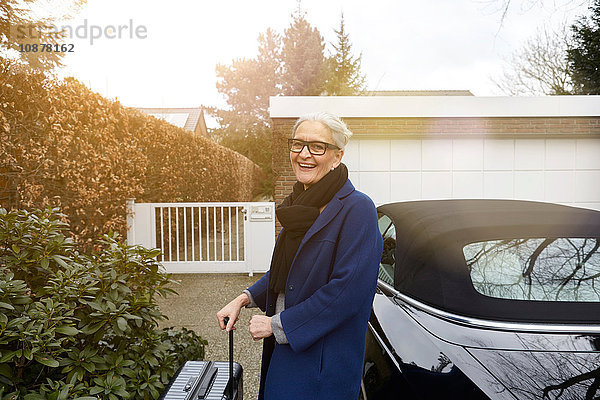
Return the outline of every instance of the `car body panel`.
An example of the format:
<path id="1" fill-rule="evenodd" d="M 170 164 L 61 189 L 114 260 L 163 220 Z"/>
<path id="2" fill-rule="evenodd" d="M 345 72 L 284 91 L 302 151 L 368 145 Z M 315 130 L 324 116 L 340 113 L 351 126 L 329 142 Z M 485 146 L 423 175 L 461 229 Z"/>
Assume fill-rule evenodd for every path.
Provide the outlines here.
<path id="1" fill-rule="evenodd" d="M 537 351 L 507 351 L 480 349 L 468 349 L 482 364 L 487 366 L 490 372 L 519 399 L 526 400 L 531 400 L 548 398 L 552 399 L 557 398 L 577 400 L 597 398 L 598 388 L 600 381 L 600 354 L 596 352 L 559 352 Z M 492 381 L 489 386 L 493 386 Z"/>
<path id="2" fill-rule="evenodd" d="M 448 399 L 488 399 L 465 375 L 478 376 L 480 381 L 495 381 L 494 377 L 487 372 L 485 368 L 462 347 L 439 339 L 426 333 L 416 320 L 409 318 L 395 303 L 392 299 L 378 291 L 374 300 L 370 326 L 371 333 L 377 337 L 380 351 L 385 351 L 400 371 L 403 379 L 403 390 L 399 392 L 404 396 L 415 396 L 406 398 L 435 399 L 442 395 Z M 399 378 L 383 374 L 381 377 L 371 378 L 367 399 L 383 399 L 392 398 L 389 392 L 382 395 L 374 395 L 374 388 L 381 386 L 394 386 L 389 382 L 385 382 L 386 379 Z M 367 347 L 366 363 L 375 362 Z M 513 395 L 494 397 L 500 399 L 514 399 Z M 378 352 L 371 350 L 372 355 Z"/>
<path id="3" fill-rule="evenodd" d="M 543 237 L 544 232 L 567 236 L 590 235 L 599 243 L 600 233 L 600 212 L 531 202 L 481 200 L 477 201 L 427 201 L 425 205 L 409 202 L 407 212 L 401 204 L 380 206 L 379 212 L 389 216 L 395 225 L 400 220 L 413 228 L 400 227 L 397 232 L 396 254 L 383 254 L 382 263 L 397 263 L 395 271 L 386 264 L 375 296 L 367 337 L 363 399 L 555 399 L 591 399 L 600 394 L 600 314 L 596 313 L 600 302 L 585 303 L 498 299 L 475 293 L 466 269 L 465 255 L 458 251 L 466 243 L 525 232 L 526 237 Z M 507 218 L 497 215 L 517 207 L 517 213 Z M 497 231 L 484 226 L 486 222 L 505 226 Z M 455 211 L 459 214 L 458 222 L 451 219 Z M 423 215 L 412 215 L 415 209 Z M 396 282 L 388 282 L 392 274 Z M 414 227 L 419 232 L 410 235 Z M 553 220 L 556 211 L 558 222 Z M 408 269 L 400 271 L 398 266 Z"/>

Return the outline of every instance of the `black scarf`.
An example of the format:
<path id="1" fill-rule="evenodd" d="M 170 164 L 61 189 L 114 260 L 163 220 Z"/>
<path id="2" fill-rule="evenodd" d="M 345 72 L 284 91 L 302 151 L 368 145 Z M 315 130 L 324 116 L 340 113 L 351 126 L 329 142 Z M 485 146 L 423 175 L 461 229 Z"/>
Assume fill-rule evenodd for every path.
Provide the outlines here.
<path id="1" fill-rule="evenodd" d="M 337 167 L 328 173 L 317 182 L 305 190 L 302 183 L 296 182 L 290 195 L 286 197 L 276 210 L 276 214 L 281 224 L 284 228 L 276 244 L 271 262 L 269 287 L 276 293 L 285 292 L 285 287 L 290 268 L 302 240 L 306 233 L 320 214 L 319 208 L 327 204 L 342 187 L 348 178 L 348 171 L 346 166 L 342 163 Z"/>

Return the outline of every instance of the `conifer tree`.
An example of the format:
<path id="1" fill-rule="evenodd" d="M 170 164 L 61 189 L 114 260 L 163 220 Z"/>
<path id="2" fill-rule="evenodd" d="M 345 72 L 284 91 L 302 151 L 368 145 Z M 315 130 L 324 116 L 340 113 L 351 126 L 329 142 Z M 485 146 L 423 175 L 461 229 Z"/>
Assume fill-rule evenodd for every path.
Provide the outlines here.
<path id="1" fill-rule="evenodd" d="M 282 63 L 283 67 L 282 82 L 284 95 L 295 96 L 321 95 L 326 78 L 326 59 L 324 55 L 325 44 L 320 32 L 307 21 L 305 15 L 299 4 L 297 9 L 292 15 L 292 21 L 289 27 L 284 32 L 282 52 Z"/>
<path id="2" fill-rule="evenodd" d="M 350 42 L 344 26 L 343 15 L 338 36 L 338 44 L 334 46 L 336 54 L 329 59 L 324 54 L 325 44 L 320 32 L 307 21 L 299 2 L 298 7 L 291 16 L 290 24 L 281 37 L 270 28 L 260 37 L 257 58 L 232 60 L 231 65 L 217 65 L 216 70 L 218 91 L 223 94 L 229 106 L 226 110 L 213 110 L 221 127 L 211 132 L 214 140 L 248 157 L 265 170 L 267 177 L 264 195 L 269 193 L 272 174 L 271 165 L 271 123 L 268 111 L 269 97 L 278 95 L 297 96 L 306 96 L 327 94 L 334 95 L 350 95 L 359 94 L 364 86 L 364 77 L 360 72 L 360 57 L 353 57 Z"/>
<path id="3" fill-rule="evenodd" d="M 328 78 L 323 90 L 328 95 L 336 95 L 340 96 L 355 95 L 361 94 L 365 86 L 365 77 L 361 72 L 361 66 L 362 52 L 359 56 L 354 57 L 352 51 L 352 45 L 349 38 L 349 34 L 345 30 L 344 16 L 342 12 L 340 22 L 340 26 L 338 30 L 334 30 L 337 37 L 337 43 L 332 45 L 335 52 L 328 60 Z"/>
<path id="4" fill-rule="evenodd" d="M 568 60 L 575 92 L 579 94 L 600 94 L 600 0 L 595 0 L 593 5 L 590 8 L 591 16 L 580 18 L 572 27 L 574 45 L 572 49 L 568 50 Z"/>

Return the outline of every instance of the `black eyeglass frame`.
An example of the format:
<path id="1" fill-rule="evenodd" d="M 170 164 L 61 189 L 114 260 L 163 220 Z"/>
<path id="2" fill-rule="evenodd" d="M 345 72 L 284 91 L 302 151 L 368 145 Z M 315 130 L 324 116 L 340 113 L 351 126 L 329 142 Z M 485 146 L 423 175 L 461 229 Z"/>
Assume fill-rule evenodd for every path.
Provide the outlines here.
<path id="1" fill-rule="evenodd" d="M 288 148 L 290 152 L 299 153 L 303 151 L 304 147 L 307 147 L 310 154 L 315 155 L 325 155 L 327 148 L 340 150 L 340 147 L 329 143 L 318 141 L 304 141 L 299 139 L 289 138 L 288 141 Z M 325 146 L 325 150 L 321 153 L 313 153 L 310 148 L 310 144 L 314 143 L 321 144 Z M 299 151 L 292 150 L 292 146 L 294 142 L 299 142 L 303 145 Z"/>

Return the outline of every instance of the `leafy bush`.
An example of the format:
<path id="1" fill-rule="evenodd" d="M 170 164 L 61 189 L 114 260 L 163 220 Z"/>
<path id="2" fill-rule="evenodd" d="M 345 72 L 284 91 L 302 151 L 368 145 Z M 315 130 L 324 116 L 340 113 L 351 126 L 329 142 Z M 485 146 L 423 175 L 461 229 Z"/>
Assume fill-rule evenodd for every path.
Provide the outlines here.
<path id="1" fill-rule="evenodd" d="M 113 232 L 103 236 L 95 253 L 88 255 L 78 253 L 60 210 L 50 208 L 33 212 L 0 210 L 0 399 L 50 400 L 75 399 L 156 399 L 180 365 L 187 359 L 203 359 L 205 342 L 191 330 L 157 329 L 158 321 L 166 318 L 158 309 L 155 297 L 175 293 L 168 285 L 173 282 L 168 275 L 161 272 L 155 259 L 160 250 L 124 245 Z"/>
<path id="2" fill-rule="evenodd" d="M 14 64 L 0 56 L 0 206 L 12 209 L 28 209 L 58 206 L 68 216 L 76 242 L 87 247 L 99 234 L 110 231 L 126 232 L 126 199 L 133 198 L 140 202 L 211 201 L 250 201 L 257 188 L 262 170 L 247 158 L 210 140 L 107 99 L 92 91 L 74 79 L 58 80 Z"/>

